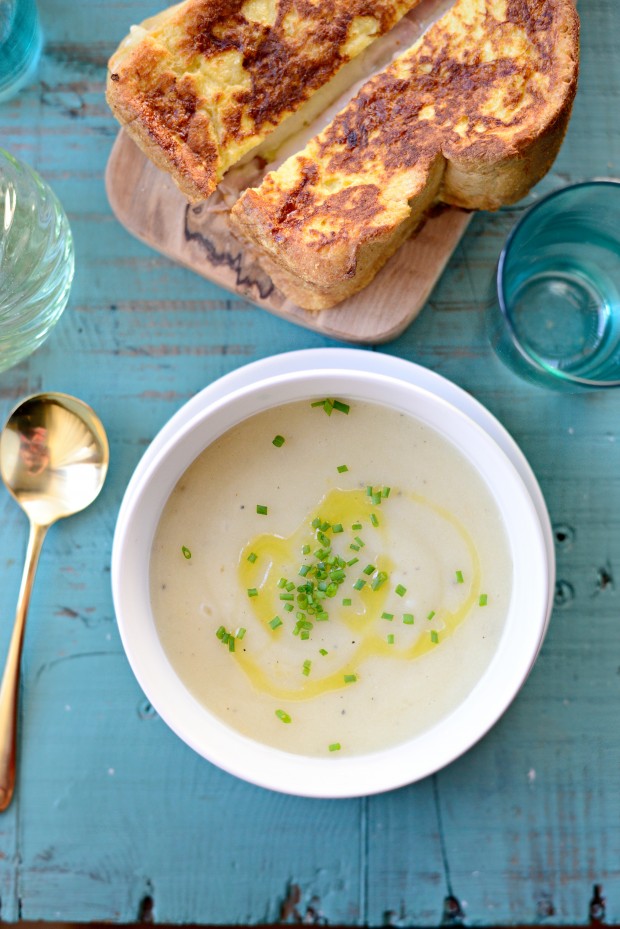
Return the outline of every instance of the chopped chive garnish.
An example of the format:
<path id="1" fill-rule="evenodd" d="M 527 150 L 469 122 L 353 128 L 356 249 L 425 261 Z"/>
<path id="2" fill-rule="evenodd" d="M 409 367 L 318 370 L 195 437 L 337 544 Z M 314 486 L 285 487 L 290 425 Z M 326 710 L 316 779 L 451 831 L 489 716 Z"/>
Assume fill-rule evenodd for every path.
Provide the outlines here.
<path id="1" fill-rule="evenodd" d="M 458 570 L 456 572 L 456 582 L 460 584 L 464 582 L 462 571 Z"/>
<path id="2" fill-rule="evenodd" d="M 439 640 L 439 638 L 438 634 L 436 630 L 431 630 L 430 636 L 431 640 L 434 644 L 438 644 Z"/>
<path id="3" fill-rule="evenodd" d="M 371 485 L 368 485 L 366 488 L 366 495 L 368 496 L 372 496 L 373 492 L 373 489 Z"/>
<path id="4" fill-rule="evenodd" d="M 358 522 L 352 524 L 352 529 L 353 531 L 357 531 L 362 529 L 362 524 Z"/>
<path id="5" fill-rule="evenodd" d="M 337 466 L 337 471 L 340 473 L 344 473 L 348 471 L 349 470 L 347 465 L 341 465 Z"/>
<path id="6" fill-rule="evenodd" d="M 395 640 L 394 634 L 388 634 L 387 637 L 387 643 L 391 645 L 393 645 Z"/>
<path id="7" fill-rule="evenodd" d="M 284 437 L 280 435 L 276 435 L 272 441 L 272 444 L 277 447 L 281 447 L 285 442 L 285 438 Z"/>
<path id="8" fill-rule="evenodd" d="M 257 557 L 256 553 L 252 552 L 248 555 L 247 560 L 251 563 L 255 563 L 257 559 Z"/>
<path id="9" fill-rule="evenodd" d="M 344 598 L 342 601 L 342 605 L 345 606 L 351 606 L 352 604 L 352 600 L 349 598 Z"/>
<path id="10" fill-rule="evenodd" d="M 294 610 L 294 607 L 292 603 L 286 603 L 284 606 L 284 610 L 291 612 Z"/>
<path id="11" fill-rule="evenodd" d="M 326 649 L 322 648 L 319 651 L 319 652 L 322 656 L 326 656 L 328 653 Z"/>
<path id="12" fill-rule="evenodd" d="M 427 615 L 427 620 L 431 621 L 436 614 L 436 612 L 432 610 L 431 610 Z"/>
<path id="13" fill-rule="evenodd" d="M 355 557 L 346 562 L 347 566 L 351 567 L 357 563 L 359 562 L 359 558 Z"/>
<path id="14" fill-rule="evenodd" d="M 334 534 L 338 534 L 343 532 L 344 530 L 342 524 L 338 523 L 339 524 L 334 524 L 332 527 L 332 531 Z"/>
<path id="15" fill-rule="evenodd" d="M 385 572 L 379 571 L 376 576 L 371 583 L 371 588 L 376 591 L 387 579 L 387 575 Z"/>
<path id="16" fill-rule="evenodd" d="M 345 414 L 348 414 L 350 410 L 350 406 L 344 402 L 337 400 L 333 400 L 333 408 Z"/>
<path id="17" fill-rule="evenodd" d="M 291 581 L 290 581 L 286 584 L 285 589 L 289 592 L 296 588 L 295 587 L 295 583 Z"/>
<path id="18" fill-rule="evenodd" d="M 242 640 L 244 637 L 246 633 L 246 629 L 243 627 L 241 627 L 236 630 L 235 636 L 238 640 Z"/>
<path id="19" fill-rule="evenodd" d="M 353 543 L 351 543 L 349 547 L 351 550 L 356 551 L 360 551 L 360 546 Z"/>
<path id="20" fill-rule="evenodd" d="M 371 496 L 371 503 L 374 505 L 380 505 L 381 503 L 382 496 L 381 492 L 374 492 Z"/>
<path id="21" fill-rule="evenodd" d="M 394 614 L 388 612 L 384 612 L 381 614 L 381 618 L 387 620 L 392 621 L 394 617 Z"/>
<path id="22" fill-rule="evenodd" d="M 354 537 L 356 543 L 361 547 L 364 547 L 365 544 L 358 535 Z"/>
<path id="23" fill-rule="evenodd" d="M 327 415 L 331 415 L 334 408 L 334 401 L 329 398 L 311 402 L 311 407 L 322 407 L 327 414 Z"/>
<path id="24" fill-rule="evenodd" d="M 302 548 L 302 554 L 307 555 L 305 554 L 309 554 L 311 550 L 311 546 L 309 544 L 305 544 Z"/>
<path id="25" fill-rule="evenodd" d="M 311 661 L 309 660 L 304 660 L 302 668 L 302 672 L 305 676 L 309 676 L 311 669 Z"/>
<path id="26" fill-rule="evenodd" d="M 344 677 L 344 683 L 346 684 L 353 683 L 357 681 L 357 675 L 355 674 L 345 674 Z"/>
<path id="27" fill-rule="evenodd" d="M 278 588 L 283 589 L 285 588 L 287 583 L 288 583 L 287 579 L 283 577 L 280 577 L 277 584 Z"/>
<path id="28" fill-rule="evenodd" d="M 481 594 L 479 598 L 479 605 L 482 606 L 486 606 L 488 602 L 488 597 L 486 593 L 485 594 Z"/>
<path id="29" fill-rule="evenodd" d="M 302 565 L 299 570 L 298 574 L 303 577 L 307 576 L 307 575 L 310 571 L 311 567 L 310 565 Z"/>
<path id="30" fill-rule="evenodd" d="M 256 588 L 249 588 L 248 587 L 247 592 L 248 597 L 255 597 L 259 594 Z"/>
<path id="31" fill-rule="evenodd" d="M 280 709 L 275 711 L 275 715 L 284 723 L 291 723 L 292 719 L 290 715 L 286 712 Z"/>
<path id="32" fill-rule="evenodd" d="M 371 575 L 376 570 L 374 565 L 370 564 L 369 564 L 363 569 L 363 573 L 367 575 Z"/>
<path id="33" fill-rule="evenodd" d="M 359 590 L 360 590 L 365 586 L 366 582 L 364 579 L 360 578 L 353 585 L 354 589 Z"/>
<path id="34" fill-rule="evenodd" d="M 371 524 L 375 527 L 379 526 L 379 521 L 375 513 L 371 513 L 370 518 Z"/>
<path id="35" fill-rule="evenodd" d="M 182 546 L 181 550 L 183 555 L 185 559 L 189 560 L 192 556 L 191 552 L 186 546 Z"/>
<path id="36" fill-rule="evenodd" d="M 233 635 L 229 635 L 228 642 L 229 653 L 230 652 L 234 652 L 235 650 L 235 638 Z"/>
<path id="37" fill-rule="evenodd" d="M 279 626 L 283 625 L 283 623 L 280 617 L 276 615 L 269 623 L 269 626 L 274 630 L 278 628 Z"/>
<path id="38" fill-rule="evenodd" d="M 267 515 L 268 513 L 268 507 L 264 505 L 258 505 L 257 504 L 256 509 L 257 514 L 262 515 Z"/>
<path id="39" fill-rule="evenodd" d="M 388 485 L 387 487 L 383 487 L 382 491 L 382 495 L 384 498 L 388 498 L 390 494 L 391 489 Z"/>
<path id="40" fill-rule="evenodd" d="M 303 640 L 308 640 L 310 636 L 310 634 L 308 630 L 302 630 L 300 633 L 300 639 Z"/>
<path id="41" fill-rule="evenodd" d="M 341 750 L 341 744 L 338 742 L 329 745 L 328 748 L 330 752 L 339 751 Z"/>
<path id="42" fill-rule="evenodd" d="M 414 623 L 414 618 L 413 614 L 408 613 L 404 613 L 406 614 L 403 614 L 403 623 L 406 624 L 413 625 Z"/>
<path id="43" fill-rule="evenodd" d="M 395 589 L 396 594 L 401 597 L 403 597 L 407 591 L 407 589 L 402 585 L 400 584 L 399 583 Z"/>
<path id="44" fill-rule="evenodd" d="M 294 594 L 290 593 L 281 593 L 279 597 L 280 601 L 292 601 L 295 599 Z"/>
<path id="45" fill-rule="evenodd" d="M 217 635 L 218 639 L 222 640 L 225 634 L 225 628 L 222 624 L 217 630 L 216 633 L 216 637 Z"/>

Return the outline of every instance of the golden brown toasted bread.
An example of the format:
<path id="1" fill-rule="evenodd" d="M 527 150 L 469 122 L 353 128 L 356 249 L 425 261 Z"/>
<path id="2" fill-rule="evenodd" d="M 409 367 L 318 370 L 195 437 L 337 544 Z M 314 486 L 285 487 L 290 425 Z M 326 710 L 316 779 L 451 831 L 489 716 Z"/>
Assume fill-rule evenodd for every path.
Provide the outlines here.
<path id="1" fill-rule="evenodd" d="M 459 0 L 413 47 L 367 83 L 333 121 L 302 150 L 266 176 L 259 188 L 246 190 L 232 210 L 233 228 L 260 250 L 261 262 L 281 291 L 302 307 L 315 310 L 330 307 L 363 288 L 423 219 L 430 206 L 438 201 L 470 209 L 495 209 L 519 199 L 550 169 L 565 133 L 577 84 L 579 24 L 573 0 Z"/>
<path id="2" fill-rule="evenodd" d="M 169 171 L 181 190 L 193 201 L 207 198 L 228 168 L 259 143 L 321 88 L 341 67 L 388 30 L 420 0 L 186 0 L 134 28 L 110 60 L 106 96 L 113 113 L 134 140 L 160 168 Z"/>

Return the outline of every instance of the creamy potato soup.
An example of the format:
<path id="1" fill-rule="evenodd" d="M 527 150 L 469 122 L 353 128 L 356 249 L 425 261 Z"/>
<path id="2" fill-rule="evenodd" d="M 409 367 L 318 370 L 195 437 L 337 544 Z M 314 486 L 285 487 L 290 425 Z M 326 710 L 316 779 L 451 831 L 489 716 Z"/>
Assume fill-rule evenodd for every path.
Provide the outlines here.
<path id="1" fill-rule="evenodd" d="M 473 688 L 491 659 L 502 631 L 511 591 L 512 568 L 506 534 L 497 507 L 476 471 L 445 439 L 410 416 L 364 401 L 294 402 L 259 414 L 235 427 L 206 449 L 184 474 L 166 504 L 154 539 L 150 572 L 152 606 L 160 639 L 174 669 L 197 699 L 224 722 L 250 738 L 292 753 L 335 758 L 395 745 L 425 730 L 454 709 Z"/>

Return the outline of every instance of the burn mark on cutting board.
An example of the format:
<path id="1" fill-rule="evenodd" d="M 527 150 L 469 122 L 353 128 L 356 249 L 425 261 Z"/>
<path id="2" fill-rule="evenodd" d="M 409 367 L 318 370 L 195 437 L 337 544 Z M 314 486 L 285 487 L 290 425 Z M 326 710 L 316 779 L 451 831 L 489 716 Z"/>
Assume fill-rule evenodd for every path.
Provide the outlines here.
<path id="1" fill-rule="evenodd" d="M 210 212 L 201 205 L 195 206 L 188 204 L 185 209 L 184 226 L 184 237 L 187 242 L 194 242 L 206 256 L 207 260 L 212 266 L 229 268 L 235 276 L 235 286 L 248 294 L 255 288 L 261 300 L 266 299 L 272 295 L 275 289 L 272 281 L 252 257 L 250 248 L 246 246 L 242 249 L 230 232 L 225 217 Z"/>

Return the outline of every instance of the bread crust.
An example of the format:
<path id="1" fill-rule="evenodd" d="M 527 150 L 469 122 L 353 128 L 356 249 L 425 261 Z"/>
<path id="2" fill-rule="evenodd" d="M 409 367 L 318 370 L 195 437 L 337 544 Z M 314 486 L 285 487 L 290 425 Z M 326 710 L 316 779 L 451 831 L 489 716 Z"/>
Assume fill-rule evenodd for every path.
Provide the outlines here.
<path id="1" fill-rule="evenodd" d="M 142 150 L 160 168 L 169 172 L 183 193 L 192 201 L 205 200 L 213 191 L 227 169 L 268 136 L 285 119 L 312 97 L 341 67 L 396 24 L 420 0 L 186 0 L 135 27 L 109 61 L 106 97 L 114 115 Z"/>
<path id="2" fill-rule="evenodd" d="M 550 168 L 564 138 L 577 85 L 579 23 L 573 0 L 460 0 L 406 53 L 364 85 L 360 92 L 306 148 L 267 176 L 259 188 L 245 191 L 231 212 L 232 228 L 258 248 L 276 284 L 300 306 L 314 310 L 329 308 L 364 287 L 410 233 L 418 227 L 432 203 L 441 202 L 469 209 L 493 210 L 521 199 Z"/>

